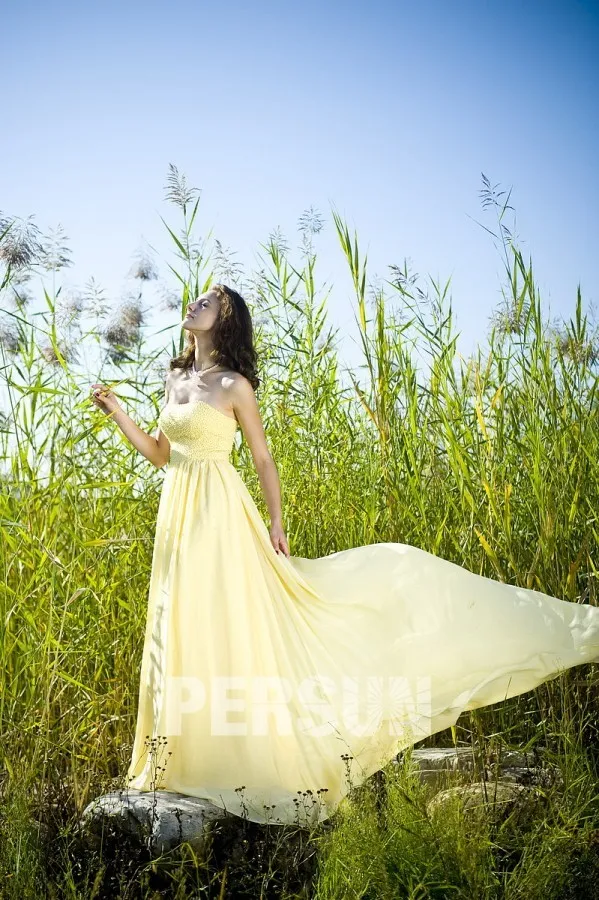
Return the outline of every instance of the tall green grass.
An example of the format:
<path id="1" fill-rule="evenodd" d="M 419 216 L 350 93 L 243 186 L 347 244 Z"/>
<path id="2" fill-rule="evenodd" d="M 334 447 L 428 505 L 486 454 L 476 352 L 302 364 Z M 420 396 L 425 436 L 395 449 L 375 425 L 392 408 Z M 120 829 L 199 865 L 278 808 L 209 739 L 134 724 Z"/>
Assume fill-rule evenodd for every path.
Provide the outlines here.
<path id="1" fill-rule="evenodd" d="M 483 346 L 467 361 L 457 351 L 449 286 L 412 276 L 405 266 L 393 266 L 384 289 L 367 290 L 368 270 L 356 237 L 336 213 L 332 221 L 354 285 L 353 310 L 364 362 L 353 370 L 344 368 L 316 281 L 315 225 L 304 227 L 307 249 L 301 264 L 294 264 L 280 240 L 270 237 L 260 272 L 238 286 L 253 307 L 263 383 L 258 395 L 268 441 L 281 478 L 284 522 L 293 555 L 313 557 L 377 541 L 405 542 L 428 550 L 481 574 L 581 603 L 598 604 L 599 470 L 596 338 L 577 292 L 569 321 L 546 323 L 531 263 L 518 251 L 505 224 L 509 203 L 486 182 L 482 197 L 505 268 L 503 305 Z M 0 336 L 3 409 L 0 451 L 2 462 L 0 639 L 3 660 L 0 699 L 0 877 L 5 897 L 28 897 L 50 884 L 56 896 L 103 896 L 101 863 L 77 853 L 73 825 L 90 798 L 123 785 L 132 743 L 155 517 L 163 473 L 146 464 L 88 399 L 92 381 L 114 383 L 132 417 L 152 432 L 163 400 L 163 369 L 182 342 L 178 332 L 150 347 L 142 296 L 149 272 L 140 268 L 140 295 L 123 306 L 120 319 L 106 325 L 97 293 L 89 305 L 87 323 L 78 310 L 66 326 L 60 288 L 44 292 L 42 312 L 32 314 L 21 295 L 14 258 L 5 256 L 4 290 L 15 299 Z M 543 817 L 519 839 L 517 851 L 502 852 L 501 838 L 484 830 L 471 834 L 459 817 L 440 825 L 429 822 L 421 787 L 406 773 L 390 786 L 384 829 L 366 791 L 318 841 L 320 862 L 314 897 L 570 897 L 557 872 L 588 879 L 596 860 L 598 708 L 596 665 L 576 668 L 522 696 L 464 715 L 453 730 L 431 737 L 425 744 L 471 744 L 483 762 L 500 747 L 544 746 L 566 773 L 564 793 L 552 793 Z M 168 224 L 176 257 L 169 267 L 178 287 L 181 318 L 188 301 L 224 275 L 194 238 L 199 202 L 172 168 L 169 198 L 182 214 L 182 231 Z M 244 441 L 235 445 L 233 459 L 264 514 L 268 516 Z M 60 851 L 48 852 L 51 837 Z"/>

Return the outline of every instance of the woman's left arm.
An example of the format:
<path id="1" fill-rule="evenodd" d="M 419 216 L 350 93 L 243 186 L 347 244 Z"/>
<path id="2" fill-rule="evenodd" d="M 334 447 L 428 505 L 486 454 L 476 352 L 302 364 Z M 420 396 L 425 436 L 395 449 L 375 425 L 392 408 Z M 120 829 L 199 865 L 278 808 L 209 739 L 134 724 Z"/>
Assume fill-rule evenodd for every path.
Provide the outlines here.
<path id="1" fill-rule="evenodd" d="M 278 553 L 280 549 L 289 558 L 290 552 L 282 524 L 282 515 L 280 481 L 277 468 L 268 447 L 254 389 L 248 379 L 244 376 L 238 375 L 230 389 L 231 402 L 234 412 L 249 446 L 270 517 L 270 538 L 274 548 Z"/>

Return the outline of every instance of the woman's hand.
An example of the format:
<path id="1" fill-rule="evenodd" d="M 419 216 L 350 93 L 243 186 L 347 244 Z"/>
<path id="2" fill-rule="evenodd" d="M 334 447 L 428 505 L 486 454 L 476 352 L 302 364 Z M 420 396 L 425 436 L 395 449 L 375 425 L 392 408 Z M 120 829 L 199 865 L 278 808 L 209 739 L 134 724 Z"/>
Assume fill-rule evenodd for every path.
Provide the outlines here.
<path id="1" fill-rule="evenodd" d="M 270 531 L 270 538 L 273 546 L 277 553 L 281 550 L 288 559 L 290 553 L 287 541 L 282 525 L 276 524 L 271 526 Z"/>
<path id="2" fill-rule="evenodd" d="M 92 384 L 92 402 L 107 415 L 114 413 L 118 409 L 122 408 L 115 394 L 107 387 L 101 384 Z"/>

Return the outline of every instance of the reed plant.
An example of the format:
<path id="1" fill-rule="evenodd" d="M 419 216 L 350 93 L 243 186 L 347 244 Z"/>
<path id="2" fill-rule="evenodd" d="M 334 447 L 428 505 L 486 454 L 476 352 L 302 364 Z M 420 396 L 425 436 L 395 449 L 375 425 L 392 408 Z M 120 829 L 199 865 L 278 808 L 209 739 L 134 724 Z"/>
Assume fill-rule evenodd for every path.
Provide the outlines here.
<path id="1" fill-rule="evenodd" d="M 0 704 L 0 880 L 3 896 L 151 896 L 157 882 L 174 896 L 405 897 L 552 898 L 593 897 L 597 880 L 599 710 L 596 665 L 576 667 L 525 695 L 463 715 L 454 728 L 431 737 L 424 745 L 471 745 L 482 765 L 500 748 L 543 748 L 562 770 L 562 785 L 548 792 L 543 814 L 513 840 L 485 825 L 473 833 L 461 815 L 432 822 L 425 789 L 402 765 L 388 768 L 386 810 L 382 820 L 369 783 L 341 808 L 329 828 L 312 833 L 303 889 L 281 865 L 276 878 L 260 869 L 251 888 L 245 859 L 244 882 L 230 859 L 219 874 L 187 859 L 180 875 L 143 857 L 119 856 L 120 870 L 105 856 L 82 852 L 74 825 L 90 799 L 122 785 L 132 746 L 155 517 L 163 472 L 146 464 L 88 399 L 91 382 L 110 383 L 143 429 L 156 429 L 168 359 L 183 346 L 179 325 L 187 302 L 218 279 L 233 278 L 253 310 L 262 381 L 258 396 L 267 438 L 281 478 L 284 523 L 292 554 L 310 558 L 382 540 L 412 544 L 487 576 L 597 606 L 599 523 L 598 341 L 578 289 L 570 320 L 546 322 L 531 262 L 525 260 L 507 223 L 511 197 L 483 178 L 484 226 L 496 243 L 504 265 L 503 305 L 494 315 L 485 346 L 467 360 L 457 352 L 450 285 L 419 277 L 404 264 L 391 266 L 384 288 L 371 289 L 357 237 L 335 212 L 332 221 L 354 285 L 353 310 L 363 361 L 352 369 L 343 365 L 324 297 L 317 286 L 315 241 L 323 222 L 312 212 L 299 220 L 304 246 L 299 264 L 276 233 L 263 246 L 258 271 L 247 277 L 217 246 L 211 255 L 196 237 L 199 197 L 172 165 L 165 195 L 183 218 L 180 232 L 163 220 L 175 250 L 164 305 L 176 323 L 151 333 L 145 296 L 158 271 L 150 258 L 142 255 L 131 272 L 137 287 L 113 309 L 93 278 L 81 292 L 66 292 L 55 282 L 70 260 L 63 234 L 41 235 L 33 225 L 0 215 L 1 287 L 5 310 L 0 326 L 0 479 L 0 638 L 2 653 Z M 248 449 L 238 433 L 232 457 L 265 516 L 266 510 Z M 42 269 L 52 274 L 52 290 L 43 289 L 42 309 L 34 312 L 27 282 Z"/>

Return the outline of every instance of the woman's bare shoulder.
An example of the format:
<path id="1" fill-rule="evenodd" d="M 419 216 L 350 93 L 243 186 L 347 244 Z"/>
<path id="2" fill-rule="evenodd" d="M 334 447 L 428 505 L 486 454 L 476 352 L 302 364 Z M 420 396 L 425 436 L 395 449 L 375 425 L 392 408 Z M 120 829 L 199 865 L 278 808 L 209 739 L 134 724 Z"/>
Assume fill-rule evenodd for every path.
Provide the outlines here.
<path id="1" fill-rule="evenodd" d="M 255 392 L 251 383 L 247 377 L 237 371 L 231 374 L 229 382 L 229 393 L 241 402 L 255 399 Z"/>

